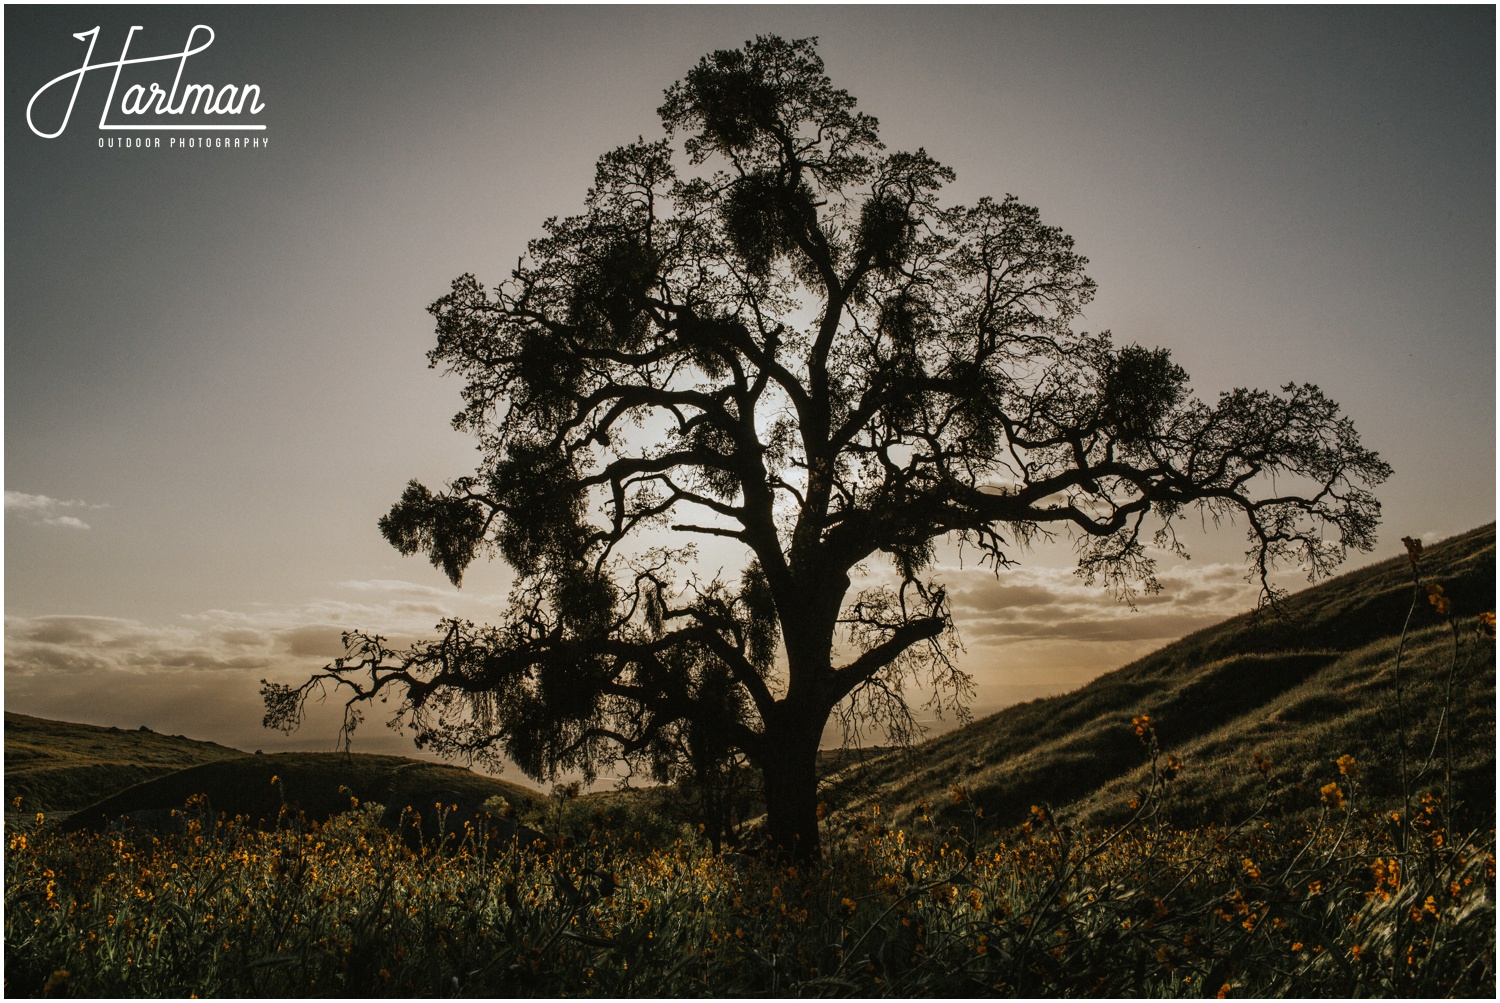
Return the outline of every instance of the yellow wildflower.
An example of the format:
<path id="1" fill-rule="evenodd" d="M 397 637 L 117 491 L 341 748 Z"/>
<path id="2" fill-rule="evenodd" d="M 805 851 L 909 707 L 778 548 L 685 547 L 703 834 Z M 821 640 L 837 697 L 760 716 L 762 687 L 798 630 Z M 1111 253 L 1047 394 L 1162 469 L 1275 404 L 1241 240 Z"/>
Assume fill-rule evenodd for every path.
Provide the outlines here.
<path id="1" fill-rule="evenodd" d="M 1451 611 L 1451 600 L 1445 595 L 1443 586 L 1436 583 L 1428 583 L 1427 588 L 1429 602 L 1440 616 L 1447 617 Z"/>

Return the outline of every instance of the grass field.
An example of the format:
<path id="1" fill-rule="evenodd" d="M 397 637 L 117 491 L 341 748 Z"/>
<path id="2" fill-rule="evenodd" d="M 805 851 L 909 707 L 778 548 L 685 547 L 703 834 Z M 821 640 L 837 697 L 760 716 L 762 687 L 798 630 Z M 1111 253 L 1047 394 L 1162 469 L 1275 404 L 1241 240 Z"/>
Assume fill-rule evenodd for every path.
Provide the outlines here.
<path id="1" fill-rule="evenodd" d="M 161 995 L 984 995 L 1487 995 L 1494 985 L 1493 833 L 1456 834 L 1435 797 L 1423 798 L 1403 849 L 1401 832 L 1359 800 L 1358 764 L 1346 761 L 1314 814 L 1269 812 L 1235 828 L 1177 828 L 1153 813 L 1173 781 L 1161 780 L 1132 824 L 1111 831 L 1061 825 L 1040 808 L 1024 826 L 988 836 L 975 809 L 963 825 L 888 826 L 874 810 L 833 833 L 824 867 L 799 871 L 760 860 L 716 856 L 683 840 L 665 845 L 634 836 L 604 815 L 584 825 L 567 851 L 413 854 L 357 809 L 321 825 L 255 829 L 222 822 L 178 838 L 137 840 L 41 830 L 10 834 L 6 854 L 6 994 Z"/>

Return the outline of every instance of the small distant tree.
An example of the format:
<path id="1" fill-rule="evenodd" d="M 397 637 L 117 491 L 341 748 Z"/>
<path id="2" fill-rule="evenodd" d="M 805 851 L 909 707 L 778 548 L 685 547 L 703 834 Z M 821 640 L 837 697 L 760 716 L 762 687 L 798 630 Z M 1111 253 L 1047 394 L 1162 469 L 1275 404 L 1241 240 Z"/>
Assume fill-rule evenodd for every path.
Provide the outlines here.
<path id="1" fill-rule="evenodd" d="M 369 701 L 393 697 L 420 745 L 470 760 L 508 757 L 537 779 L 626 759 L 663 777 L 740 755 L 762 771 L 770 838 L 799 855 L 819 852 L 815 760 L 829 719 L 905 741 L 918 731 L 906 694 L 917 685 L 939 711 L 963 708 L 972 680 L 955 662 L 950 604 L 933 572 L 936 544 L 956 540 L 1001 572 L 1034 540 L 1064 530 L 1076 540 L 1079 575 L 1122 595 L 1157 588 L 1147 544 L 1181 553 L 1172 528 L 1191 511 L 1248 528 L 1250 571 L 1270 597 L 1272 568 L 1291 561 L 1316 578 L 1373 541 L 1380 506 L 1368 490 L 1390 472 L 1315 385 L 1286 385 L 1280 394 L 1240 389 L 1202 403 L 1168 353 L 1072 329 L 1096 289 L 1071 238 L 1012 196 L 953 207 L 938 200 L 954 173 L 924 152 L 886 152 L 871 118 L 825 76 L 813 41 L 760 37 L 740 49 L 712 52 L 669 90 L 659 111 L 667 136 L 605 153 L 581 215 L 549 219 L 509 278 L 491 292 L 467 274 L 432 306 L 438 336 L 429 360 L 465 381 L 456 427 L 476 434 L 484 456 L 477 470 L 436 491 L 412 481 L 379 527 L 402 554 L 424 553 L 457 585 L 474 559 L 498 553 L 516 572 L 516 586 L 498 625 L 446 620 L 435 639 L 392 652 L 376 636 L 352 635 L 349 653 L 298 687 L 266 685 L 267 724 L 294 728 L 309 694 L 330 682 L 346 693 L 346 729 Z M 741 562 L 737 572 L 706 575 L 695 561 L 694 538 Z"/>

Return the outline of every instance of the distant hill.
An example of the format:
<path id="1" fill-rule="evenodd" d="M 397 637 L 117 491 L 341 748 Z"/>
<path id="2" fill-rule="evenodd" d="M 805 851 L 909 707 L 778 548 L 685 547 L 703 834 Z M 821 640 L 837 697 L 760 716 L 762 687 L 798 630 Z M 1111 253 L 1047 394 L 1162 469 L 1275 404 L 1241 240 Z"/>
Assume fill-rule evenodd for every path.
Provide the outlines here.
<path id="1" fill-rule="evenodd" d="M 1360 796 L 1391 799 L 1399 790 L 1394 681 L 1396 643 L 1412 602 L 1411 565 L 1404 555 L 1333 579 L 1289 597 L 1285 619 L 1248 613 L 1195 633 L 1091 682 L 1076 691 L 1011 707 L 903 752 L 892 752 L 833 776 L 825 798 L 837 808 L 879 803 L 901 824 L 923 813 L 958 818 L 950 790 L 961 784 L 993 825 L 1023 822 L 1031 805 L 1049 804 L 1062 815 L 1094 822 L 1118 819 L 1145 775 L 1147 753 L 1130 724 L 1135 715 L 1150 715 L 1163 749 L 1184 762 L 1174 793 L 1177 817 L 1186 825 L 1235 819 L 1257 802 L 1264 782 L 1252 759 L 1257 751 L 1272 761 L 1272 774 L 1283 788 L 1301 789 L 1301 804 L 1316 804 L 1318 787 L 1338 777 L 1332 760 L 1349 753 L 1362 764 Z M 1455 675 L 1452 741 L 1455 789 L 1479 816 L 1493 816 L 1495 789 L 1494 644 L 1485 641 Z M 1413 613 L 1401 669 L 1409 748 L 1418 761 L 1426 758 L 1437 730 L 1451 650 L 1452 636 L 1422 594 Z M 1428 547 L 1422 562 L 1424 581 L 1440 583 L 1451 598 L 1467 645 L 1477 613 L 1495 609 L 1495 529 L 1493 524 Z M 1439 747 L 1433 760 L 1440 775 L 1444 751 Z"/>
<path id="2" fill-rule="evenodd" d="M 4 713 L 4 771 L 7 811 L 11 810 L 16 796 L 22 798 L 21 812 L 72 812 L 121 789 L 188 767 L 247 755 L 243 751 L 208 742 L 159 734 L 144 728 L 133 730 L 54 721 L 8 712 Z"/>
<path id="3" fill-rule="evenodd" d="M 181 808 L 190 796 L 206 796 L 212 812 L 244 817 L 252 823 L 275 820 L 284 804 L 317 822 L 353 807 L 353 800 L 385 804 L 400 796 L 419 798 L 440 792 L 454 792 L 474 805 L 496 795 L 521 808 L 544 797 L 539 792 L 456 766 L 393 756 L 333 753 L 281 753 L 247 756 L 194 766 L 126 789 L 74 813 L 63 824 L 64 829 L 96 828 L 132 810 Z"/>
<path id="4" fill-rule="evenodd" d="M 254 755 L 213 743 L 155 733 L 147 729 L 129 730 L 49 720 L 9 712 L 5 714 L 5 791 L 7 812 L 14 813 L 13 800 L 20 796 L 22 815 L 42 811 L 68 828 L 92 828 L 111 818 L 139 809 L 180 808 L 191 795 L 206 794 L 214 811 L 255 819 L 275 817 L 283 802 L 317 820 L 349 808 L 351 795 L 363 802 L 385 802 L 396 796 L 451 790 L 479 802 L 497 794 L 520 808 L 543 797 L 538 791 L 450 765 L 394 756 L 330 753 L 287 753 Z"/>

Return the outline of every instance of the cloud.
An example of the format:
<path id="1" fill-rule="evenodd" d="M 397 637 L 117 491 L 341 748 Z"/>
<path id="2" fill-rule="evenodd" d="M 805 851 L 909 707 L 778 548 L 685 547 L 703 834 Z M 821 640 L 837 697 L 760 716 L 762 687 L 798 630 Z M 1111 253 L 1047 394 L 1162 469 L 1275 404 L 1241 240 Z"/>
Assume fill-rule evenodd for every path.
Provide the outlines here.
<path id="1" fill-rule="evenodd" d="M 448 593 L 411 583 L 339 583 L 335 590 L 354 594 L 353 599 L 336 595 L 287 606 L 260 605 L 236 610 L 214 609 L 178 617 L 171 623 L 154 624 L 130 619 L 79 615 L 9 616 L 5 622 L 7 691 L 12 679 L 37 675 L 122 674 L 194 671 L 306 675 L 343 653 L 341 634 L 348 630 L 379 632 L 391 647 L 398 649 L 433 633 L 434 624 L 448 615 L 487 620 L 497 615 L 502 603 L 494 596 Z"/>
<path id="2" fill-rule="evenodd" d="M 254 604 L 234 609 L 210 609 L 161 623 L 86 615 L 10 616 L 5 619 L 5 696 L 8 709 L 48 717 L 185 734 L 248 749 L 326 748 L 335 740 L 342 701 L 331 691 L 299 733 L 287 739 L 260 727 L 259 680 L 300 683 L 343 653 L 340 635 L 349 630 L 379 632 L 393 650 L 433 635 L 436 622 L 448 616 L 493 623 L 507 605 L 503 593 L 451 589 L 397 580 L 329 582 L 323 594 L 297 604 Z M 1082 582 L 1067 569 L 1024 565 L 1000 573 L 945 565 L 934 569 L 934 578 L 946 584 L 960 636 L 966 647 L 960 666 L 973 673 L 978 689 L 973 709 L 980 714 L 1016 700 L 1073 687 L 1189 632 L 1253 607 L 1256 593 L 1234 564 L 1179 565 L 1161 571 L 1162 594 L 1138 599 L 1135 610 Z M 377 707 L 355 741 L 357 751 L 412 753 L 410 740 L 385 728 Z M 891 582 L 889 570 L 876 567 L 857 587 Z"/>
<path id="3" fill-rule="evenodd" d="M 310 625 L 283 631 L 279 638 L 286 646 L 288 652 L 294 656 L 330 659 L 340 656 L 345 652 L 341 637 L 342 631 L 339 627 L 326 625 Z"/>
<path id="4" fill-rule="evenodd" d="M 331 693 L 326 701 L 311 701 L 303 728 L 288 736 L 261 726 L 264 711 L 259 692 L 260 673 L 193 669 L 139 673 L 102 671 L 88 677 L 86 685 L 80 685 L 80 677 L 39 674 L 16 677 L 6 674 L 6 709 L 45 718 L 132 729 L 144 725 L 157 732 L 215 742 L 246 751 L 332 751 L 336 749 L 342 703 Z M 434 759 L 438 758 L 414 747 L 409 735 L 386 728 L 378 714 L 370 713 L 368 722 L 355 734 L 353 751 Z M 523 780 L 518 771 L 509 771 L 509 779 Z"/>
<path id="5" fill-rule="evenodd" d="M 270 638 L 222 635 L 178 625 L 156 626 L 121 618 L 57 615 L 33 617 L 6 617 L 5 672 L 8 684 L 11 678 L 42 674 L 70 675 L 109 673 L 135 674 L 179 670 L 258 670 L 272 666 Z"/>
<path id="6" fill-rule="evenodd" d="M 439 587 L 400 580 L 382 579 L 370 580 L 346 580 L 338 583 L 339 587 L 358 593 L 367 594 L 396 594 L 408 596 L 440 597 L 451 594 Z"/>
<path id="7" fill-rule="evenodd" d="M 1257 590 L 1243 580 L 1243 570 L 1231 564 L 1210 564 L 1201 566 L 1181 565 L 1164 570 L 1158 577 L 1163 589 L 1159 594 L 1133 596 L 1133 605 L 1116 601 L 1100 587 L 1087 585 L 1067 568 L 1023 567 L 1002 571 L 998 577 L 983 569 L 942 568 L 937 576 L 947 582 L 956 624 L 967 645 L 996 647 L 1041 640 L 1100 643 L 1157 641 L 1163 643 L 1253 608 Z M 1098 665 L 1100 672 L 1115 665 Z"/>
<path id="8" fill-rule="evenodd" d="M 105 508 L 106 505 L 92 504 L 79 500 L 61 500 L 42 495 L 5 490 L 5 508 L 8 513 L 13 513 L 28 523 L 80 530 L 88 530 L 91 526 L 75 515 L 62 514 L 60 510 L 71 509 L 91 510 Z"/>
<path id="9" fill-rule="evenodd" d="M 317 706 L 300 732 L 287 739 L 261 728 L 260 680 L 301 683 L 342 653 L 341 633 L 347 630 L 378 632 L 397 650 L 434 633 L 434 625 L 443 617 L 458 616 L 479 621 L 494 620 L 504 607 L 504 597 L 490 593 L 447 590 L 414 583 L 385 581 L 332 583 L 325 595 L 299 604 L 258 604 L 232 610 L 211 609 L 156 624 L 128 618 L 83 615 L 7 616 L 5 620 L 5 697 L 7 709 L 46 717 L 131 728 L 143 723 L 160 732 L 209 739 L 245 749 L 323 749 L 331 747 L 338 730 L 341 701 L 330 691 L 327 701 Z M 414 754 L 409 738 L 375 725 L 384 723 L 374 711 L 356 746 L 359 751 Z M 32 501 L 32 509 L 45 512 L 46 506 Z"/>

